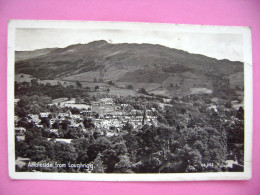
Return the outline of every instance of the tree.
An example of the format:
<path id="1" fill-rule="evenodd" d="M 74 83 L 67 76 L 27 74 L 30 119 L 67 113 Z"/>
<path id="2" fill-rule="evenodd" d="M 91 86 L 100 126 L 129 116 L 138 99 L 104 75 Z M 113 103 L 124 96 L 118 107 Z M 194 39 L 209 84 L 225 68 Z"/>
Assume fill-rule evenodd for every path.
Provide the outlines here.
<path id="1" fill-rule="evenodd" d="M 15 114 L 19 116 L 19 117 L 23 117 L 27 116 L 30 112 L 30 104 L 31 104 L 30 100 L 28 96 L 22 96 L 15 107 Z"/>
<path id="2" fill-rule="evenodd" d="M 84 125 L 86 129 L 92 128 L 96 127 L 95 126 L 91 119 L 89 118 L 84 118 L 83 122 L 83 126 Z"/>
<path id="3" fill-rule="evenodd" d="M 31 81 L 31 85 L 34 87 L 38 86 L 38 79 L 32 79 Z"/>
<path id="4" fill-rule="evenodd" d="M 88 150 L 88 156 L 90 161 L 96 160 L 94 159 L 96 158 L 98 153 L 102 153 L 105 149 L 108 149 L 112 147 L 112 145 L 110 141 L 105 137 L 98 137 L 94 142 L 89 145 Z"/>
<path id="5" fill-rule="evenodd" d="M 132 85 L 128 85 L 127 88 L 129 89 L 133 89 L 133 86 Z"/>
<path id="6" fill-rule="evenodd" d="M 63 130 L 67 130 L 68 126 L 70 125 L 70 121 L 66 120 L 64 120 L 61 122 L 61 126 Z"/>
<path id="7" fill-rule="evenodd" d="M 45 150 L 45 153 L 48 158 L 52 160 L 54 160 L 55 154 L 55 152 L 54 147 L 55 143 L 54 141 L 42 140 L 40 144 L 40 145 L 44 146 Z"/>
<path id="8" fill-rule="evenodd" d="M 232 106 L 231 101 L 230 103 L 229 101 L 225 103 L 225 107 L 227 108 L 231 108 Z"/>
<path id="9" fill-rule="evenodd" d="M 76 104 L 80 104 L 82 101 L 80 97 L 78 95 L 75 100 L 75 101 Z"/>
<path id="10" fill-rule="evenodd" d="M 50 113 L 48 116 L 48 120 L 49 118 L 50 120 L 53 118 L 53 114 Z"/>
<path id="11" fill-rule="evenodd" d="M 80 110 L 78 108 L 74 107 L 70 109 L 72 114 L 80 114 Z"/>
<path id="12" fill-rule="evenodd" d="M 92 99 L 93 101 L 97 101 L 97 97 L 94 95 L 93 94 Z"/>
<path id="13" fill-rule="evenodd" d="M 159 114 L 157 118 L 158 122 L 165 124 L 168 124 L 167 120 L 161 115 Z"/>
<path id="14" fill-rule="evenodd" d="M 90 87 L 87 86 L 85 87 L 86 91 L 90 91 Z"/>
<path id="15" fill-rule="evenodd" d="M 50 128 L 50 119 L 47 117 L 43 117 L 41 120 L 41 124 L 46 128 Z"/>
<path id="16" fill-rule="evenodd" d="M 103 164 L 105 168 L 105 172 L 108 173 L 112 173 L 114 172 L 116 163 L 120 162 L 119 161 L 119 159 L 115 150 L 111 149 L 107 149 L 102 152 L 102 156 Z"/>
<path id="17" fill-rule="evenodd" d="M 128 156 L 126 155 L 121 155 L 117 158 L 119 158 L 119 162 L 115 164 L 114 169 L 115 167 L 115 171 L 113 172 L 122 173 L 133 173 L 132 169 L 131 171 L 132 164 Z"/>
<path id="18" fill-rule="evenodd" d="M 25 134 L 25 142 L 29 145 L 35 145 L 41 141 L 42 137 L 41 129 L 39 128 L 34 127 L 32 128 L 27 128 L 27 130 Z"/>
<path id="19" fill-rule="evenodd" d="M 57 120 L 53 123 L 52 128 L 55 129 L 59 129 L 59 121 Z"/>
<path id="20" fill-rule="evenodd" d="M 74 85 L 68 85 L 67 88 L 70 89 L 74 89 Z"/>
<path id="21" fill-rule="evenodd" d="M 45 87 L 51 87 L 51 84 L 48 82 L 46 82 Z"/>
<path id="22" fill-rule="evenodd" d="M 244 111 L 243 107 L 239 107 L 238 111 L 237 112 L 236 117 L 240 120 L 244 120 Z"/>
<path id="23" fill-rule="evenodd" d="M 113 148 L 117 153 L 118 157 L 119 155 L 123 155 L 127 153 L 127 148 L 124 142 L 121 141 L 121 142 L 114 143 L 116 144 L 113 146 Z"/>
<path id="24" fill-rule="evenodd" d="M 111 81 L 108 81 L 109 86 L 110 85 L 114 85 L 115 83 L 114 82 L 110 80 Z"/>
<path id="25" fill-rule="evenodd" d="M 89 159 L 88 154 L 88 148 L 90 144 L 88 139 L 84 138 L 79 138 L 81 139 L 74 139 L 72 142 L 73 145 L 76 151 L 78 157 L 77 158 L 77 163 L 84 163 L 88 162 Z"/>
<path id="26" fill-rule="evenodd" d="M 138 92 L 144 94 L 148 94 L 144 88 L 140 88 Z"/>
<path id="27" fill-rule="evenodd" d="M 126 131 L 130 132 L 134 129 L 132 124 L 128 122 L 123 126 L 122 130 L 126 130 Z"/>
<path id="28" fill-rule="evenodd" d="M 82 84 L 78 81 L 76 81 L 76 85 L 78 88 L 82 88 Z"/>
<path id="29" fill-rule="evenodd" d="M 63 142 L 56 142 L 55 146 L 54 144 L 55 155 L 55 159 L 57 162 L 67 164 L 68 162 L 73 163 L 75 163 L 78 156 L 77 155 L 76 149 L 74 148 L 72 144 L 70 144 Z"/>
<path id="30" fill-rule="evenodd" d="M 237 120 L 229 126 L 227 128 L 228 138 L 228 142 L 229 144 L 233 143 L 242 144 L 244 143 L 244 121 L 242 120 Z"/>
<path id="31" fill-rule="evenodd" d="M 94 116 L 96 117 L 94 118 L 99 118 L 99 114 L 97 113 L 96 112 Z"/>
<path id="32" fill-rule="evenodd" d="M 84 103 L 87 104 L 91 104 L 91 99 L 90 101 L 89 97 L 85 97 L 84 99 Z"/>
<path id="33" fill-rule="evenodd" d="M 31 149 L 28 150 L 28 155 L 31 159 L 32 161 L 36 161 L 36 162 L 46 159 L 46 154 L 45 147 L 43 146 L 34 145 Z"/>
<path id="34" fill-rule="evenodd" d="M 20 156 L 21 157 L 25 157 L 27 154 L 28 146 L 26 142 L 24 141 L 17 141 L 17 138 L 15 141 L 15 155 L 16 157 Z"/>
<path id="35" fill-rule="evenodd" d="M 21 113 L 22 116 L 19 120 L 17 126 L 28 128 L 29 126 L 29 128 L 33 127 L 33 123 L 28 121 L 28 119 L 25 115 L 24 117 Z"/>
<path id="36" fill-rule="evenodd" d="M 95 91 L 97 91 L 100 87 L 99 86 L 95 86 Z"/>
<path id="37" fill-rule="evenodd" d="M 99 153 L 93 163 L 95 165 L 92 172 L 95 173 L 104 173 L 104 167 L 102 157 L 103 156 Z"/>
<path id="38" fill-rule="evenodd" d="M 64 134 L 64 137 L 70 139 L 78 139 L 84 137 L 84 135 L 82 129 L 79 127 L 73 128 L 75 127 L 68 127 Z"/>
<path id="39" fill-rule="evenodd" d="M 139 152 L 137 152 L 140 147 L 141 142 L 142 144 L 142 138 L 141 140 L 140 136 L 137 136 L 130 132 L 130 133 L 124 135 L 123 138 L 125 142 L 125 144 L 127 147 L 127 148 L 131 162 L 136 162 L 137 160 L 137 153 Z"/>

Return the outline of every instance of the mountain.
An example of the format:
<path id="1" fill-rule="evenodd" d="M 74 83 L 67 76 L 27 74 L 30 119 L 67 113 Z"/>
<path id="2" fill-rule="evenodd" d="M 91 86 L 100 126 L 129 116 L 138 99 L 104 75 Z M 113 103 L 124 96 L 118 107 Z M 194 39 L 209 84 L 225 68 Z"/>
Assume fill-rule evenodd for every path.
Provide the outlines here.
<path id="1" fill-rule="evenodd" d="M 16 61 L 21 61 L 33 58 L 40 56 L 49 54 L 52 51 L 58 48 L 46 48 L 44 49 L 40 49 L 32 51 L 16 51 Z"/>
<path id="2" fill-rule="evenodd" d="M 192 54 L 185 51 L 174 49 L 159 45 L 147 44 L 130 44 L 126 43 L 118 44 L 110 44 L 103 40 L 83 44 L 71 45 L 65 48 L 53 48 L 31 51 L 16 51 L 15 68 L 16 74 L 23 73 L 44 80 L 50 80 L 54 79 L 59 80 L 72 81 L 93 82 L 93 80 L 98 80 L 106 82 L 110 80 L 114 82 L 119 86 L 131 85 L 135 88 L 140 87 L 145 87 L 150 93 L 170 95 L 193 92 L 197 89 L 207 91 L 219 90 L 220 86 L 226 87 L 227 83 L 229 88 L 243 88 L 243 62 L 232 62 L 228 60 L 219 60 L 201 55 L 197 54 Z M 217 89 L 215 85 L 219 85 Z"/>

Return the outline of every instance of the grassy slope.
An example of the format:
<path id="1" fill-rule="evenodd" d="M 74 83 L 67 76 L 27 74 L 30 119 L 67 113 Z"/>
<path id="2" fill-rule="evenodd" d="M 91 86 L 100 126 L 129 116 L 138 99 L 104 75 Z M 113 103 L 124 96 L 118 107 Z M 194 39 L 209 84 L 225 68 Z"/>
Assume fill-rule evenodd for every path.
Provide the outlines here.
<path id="1" fill-rule="evenodd" d="M 97 41 L 87 44 L 78 44 L 63 48 L 46 49 L 37 51 L 29 52 L 18 52 L 16 56 L 16 73 L 25 73 L 41 79 L 70 81 L 73 83 L 76 81 L 82 82 L 83 86 L 87 85 L 86 82 L 92 82 L 96 79 L 106 82 L 111 80 L 121 87 L 125 87 L 124 83 L 133 86 L 135 90 L 141 88 L 145 88 L 149 93 L 171 95 L 183 95 L 192 93 L 192 88 L 205 88 L 213 91 L 213 77 L 218 79 L 229 78 L 232 87 L 243 86 L 243 64 L 239 62 L 231 62 L 227 60 L 218 60 L 204 56 L 173 49 L 158 45 L 144 44 L 109 44 L 104 41 Z M 116 93 L 118 89 L 110 89 Z"/>

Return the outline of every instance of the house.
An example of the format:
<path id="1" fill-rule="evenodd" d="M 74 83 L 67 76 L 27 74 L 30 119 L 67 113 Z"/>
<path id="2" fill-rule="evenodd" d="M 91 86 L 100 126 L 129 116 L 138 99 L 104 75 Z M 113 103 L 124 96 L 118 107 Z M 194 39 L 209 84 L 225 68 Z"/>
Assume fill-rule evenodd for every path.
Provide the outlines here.
<path id="1" fill-rule="evenodd" d="M 70 118 L 75 119 L 82 119 L 81 115 L 77 114 L 74 114 L 70 116 L 72 117 Z"/>
<path id="2" fill-rule="evenodd" d="M 54 138 L 47 138 L 48 141 L 53 140 L 55 141 L 53 142 L 64 142 L 70 144 L 72 140 L 73 139 L 69 139 L 57 138 L 52 139 Z"/>
<path id="3" fill-rule="evenodd" d="M 41 112 L 43 113 L 39 113 L 39 117 L 41 118 L 48 117 L 50 113 L 51 112 Z"/>
<path id="4" fill-rule="evenodd" d="M 27 121 L 29 122 L 33 122 L 37 124 L 38 123 L 42 120 L 39 119 L 39 115 L 35 114 L 28 114 L 28 118 L 31 119 Z"/>
<path id="5" fill-rule="evenodd" d="M 100 103 L 96 101 L 93 101 L 92 104 L 94 106 L 100 106 Z"/>
<path id="6" fill-rule="evenodd" d="M 92 111 L 88 110 L 84 110 L 80 112 L 81 115 L 86 116 L 91 116 Z"/>
<path id="7" fill-rule="evenodd" d="M 14 99 L 14 104 L 16 107 L 17 103 L 21 100 L 19 99 Z"/>
<path id="8" fill-rule="evenodd" d="M 15 133 L 18 134 L 24 134 L 26 131 L 27 130 L 23 127 L 15 127 Z"/>
<path id="9" fill-rule="evenodd" d="M 212 104 L 207 108 L 211 110 L 213 109 L 215 112 L 218 112 L 217 107 L 218 106 Z"/>
<path id="10" fill-rule="evenodd" d="M 54 124 L 56 120 L 55 119 L 51 119 L 50 122 L 51 126 L 52 125 Z"/>
<path id="11" fill-rule="evenodd" d="M 65 112 L 67 113 L 60 113 L 58 114 L 58 118 L 60 118 L 71 117 L 71 115 L 72 115 L 70 111 Z"/>
<path id="12" fill-rule="evenodd" d="M 155 108 L 151 108 L 152 112 L 156 112 L 157 110 Z"/>
<path id="13" fill-rule="evenodd" d="M 25 135 L 19 135 L 21 136 L 17 135 L 17 137 L 16 135 L 17 141 L 24 141 L 25 139 Z"/>
<path id="14" fill-rule="evenodd" d="M 113 99 L 111 98 L 103 98 L 99 100 L 101 101 L 99 102 L 106 104 L 113 104 Z"/>
<path id="15" fill-rule="evenodd" d="M 118 136 L 118 133 L 107 132 L 106 135 L 106 137 Z"/>
<path id="16" fill-rule="evenodd" d="M 53 133 L 58 136 L 59 134 L 57 129 L 52 129 L 48 130 L 52 133 Z"/>
<path id="17" fill-rule="evenodd" d="M 18 116 L 14 116 L 15 125 L 16 124 L 20 121 L 18 120 L 20 120 Z"/>

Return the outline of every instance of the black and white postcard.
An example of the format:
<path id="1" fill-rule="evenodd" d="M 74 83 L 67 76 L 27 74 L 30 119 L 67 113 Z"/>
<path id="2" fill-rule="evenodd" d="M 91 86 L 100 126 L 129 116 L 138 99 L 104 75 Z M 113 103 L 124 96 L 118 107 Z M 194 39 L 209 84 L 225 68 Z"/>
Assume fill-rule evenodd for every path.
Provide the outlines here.
<path id="1" fill-rule="evenodd" d="M 252 70 L 251 32 L 249 27 L 210 26 L 142 23 L 111 22 L 59 21 L 9 20 L 8 43 L 8 134 L 9 174 L 12 179 L 92 180 L 107 181 L 171 181 L 194 180 L 242 180 L 251 178 L 252 134 Z"/>

